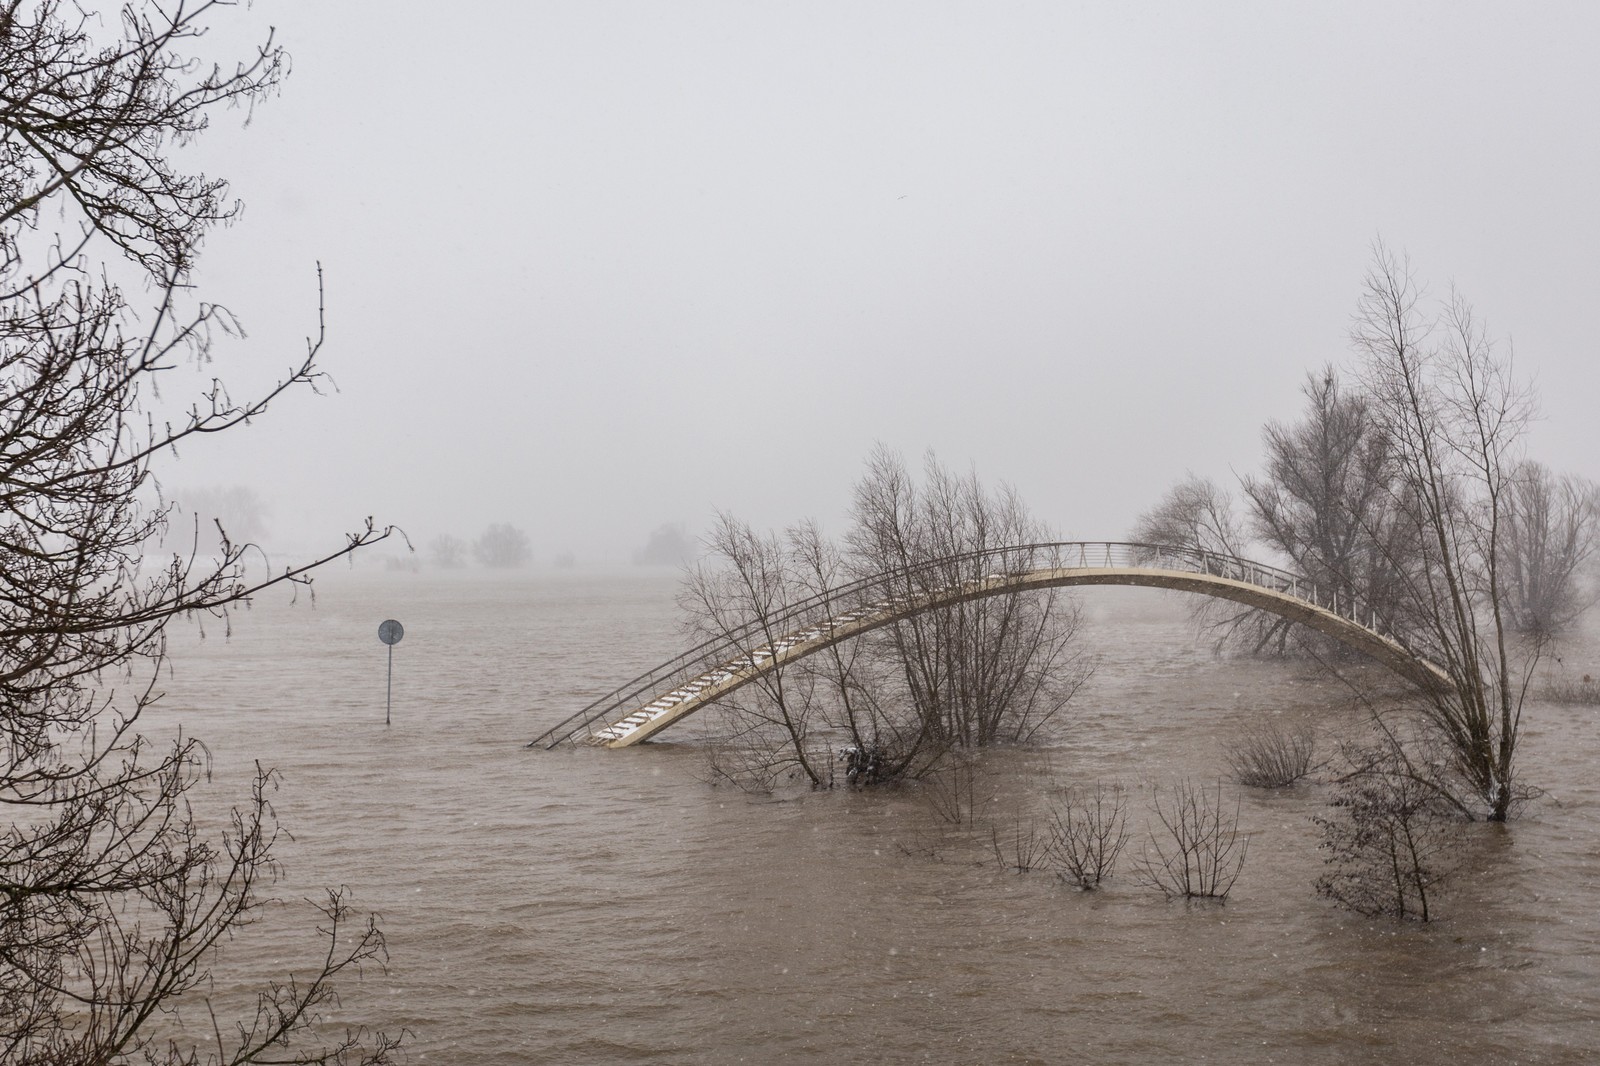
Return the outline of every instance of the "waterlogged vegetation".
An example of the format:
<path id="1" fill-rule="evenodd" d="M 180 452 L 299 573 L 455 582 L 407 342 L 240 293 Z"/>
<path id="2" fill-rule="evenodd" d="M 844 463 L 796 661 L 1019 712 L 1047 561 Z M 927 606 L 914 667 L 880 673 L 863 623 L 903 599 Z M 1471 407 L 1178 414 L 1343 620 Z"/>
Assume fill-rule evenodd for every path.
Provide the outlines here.
<path id="1" fill-rule="evenodd" d="M 459 608 L 457 638 L 431 665 L 447 715 L 418 716 L 408 731 L 354 733 L 325 709 L 363 706 L 353 689 L 308 700 L 299 664 L 328 661 L 333 629 L 282 622 L 279 653 L 254 679 L 241 655 L 183 698 L 184 714 L 209 715 L 241 745 L 322 775 L 309 836 L 348 845 L 342 861 L 394 905 L 427 948 L 404 967 L 411 1013 L 384 1029 L 345 1016 L 338 997 L 388 960 L 383 928 L 347 891 L 287 880 L 275 771 L 234 748 L 217 764 L 237 789 L 231 811 L 198 804 L 212 753 L 166 712 L 167 647 L 181 618 L 230 616 L 270 585 L 303 586 L 311 569 L 392 535 L 370 519 L 324 553 L 262 578 L 246 569 L 262 519 L 258 500 L 195 492 L 189 506 L 216 519 L 157 564 L 150 550 L 178 515 L 157 485 L 157 462 L 323 382 L 320 295 L 307 340 L 279 379 L 231 394 L 219 379 L 159 404 L 154 383 L 222 356 L 239 324 L 195 288 L 204 240 L 240 212 L 224 181 L 182 169 L 180 149 L 233 106 L 243 115 L 282 85 L 289 59 L 270 35 L 233 62 L 209 55 L 202 39 L 231 3 L 127 3 L 100 13 L 60 0 L 0 5 L 0 322 L 6 395 L 4 455 L 0 794 L 12 815 L 0 843 L 0 1060 L 34 1063 L 401 1062 L 408 1021 L 476 1012 L 463 1042 L 493 1037 L 508 1062 L 530 1057 L 506 1019 L 582 1018 L 572 1044 L 547 1041 L 531 1055 L 552 1061 L 654 1054 L 653 1033 L 677 1024 L 683 1061 L 754 1015 L 773 1059 L 770 1017 L 799 1005 L 809 1026 L 835 988 L 849 990 L 829 1021 L 848 1030 L 873 970 L 821 928 L 799 949 L 774 939 L 773 895 L 802 921 L 838 903 L 836 886 L 881 885 L 888 865 L 782 862 L 823 833 L 774 832 L 761 839 L 715 803 L 684 814 L 678 782 L 626 780 L 570 758 L 537 784 L 497 743 L 509 720 L 490 717 L 538 684 L 486 698 L 479 640 L 505 638 L 497 662 L 526 661 L 527 635 Z M 746 792 L 917 801 L 948 830 L 897 841 L 913 856 L 1059 880 L 1091 907 L 1121 883 L 1176 902 L 1237 900 L 1258 840 L 1243 822 L 1285 799 L 1313 798 L 1319 896 L 1358 915 L 1432 921 L 1455 900 L 1490 911 L 1505 900 L 1450 894 L 1463 869 L 1516 856 L 1471 846 L 1540 798 L 1522 760 L 1527 694 L 1583 709 L 1600 703 L 1592 675 L 1550 666 L 1594 597 L 1595 486 L 1523 454 L 1535 398 L 1463 299 L 1428 306 L 1406 263 L 1380 248 L 1358 302 L 1354 367 L 1311 376 L 1300 421 L 1267 426 L 1268 465 L 1233 493 L 1191 477 L 1147 514 L 1139 539 L 1273 560 L 1351 605 L 1444 672 L 1444 684 L 1399 698 L 1352 676 L 1358 706 L 1337 737 L 1268 716 L 1222 739 L 1219 776 L 1049 779 L 1005 814 L 995 776 L 1044 742 L 1069 751 L 1086 725 L 1074 713 L 1092 673 L 1078 602 L 1051 590 L 946 600 L 803 662 L 783 665 L 719 707 L 707 776 Z M 1054 539 L 1014 493 L 928 459 L 919 480 L 892 451 L 878 450 L 853 491 L 853 526 L 836 542 L 808 522 L 768 535 L 725 515 L 681 596 L 691 635 L 774 641 L 764 622 L 785 602 L 866 575 L 890 575 L 906 602 L 985 581 L 984 552 Z M 905 957 L 876 930 L 912 916 L 937 931 L 921 943 L 988 967 L 1013 1017 L 1055 1009 L 1063 979 L 1038 994 L 1017 979 L 1034 923 L 918 898 L 921 866 L 861 925 L 874 960 Z M 1214 611 L 1202 620 L 1233 649 L 1349 668 L 1338 650 L 1276 618 Z M 935 1018 L 902 999 L 848 1046 L 876 1051 L 953 1011 L 976 1023 L 998 1013 L 962 985 L 943 984 Z M 497 522 L 471 542 L 442 535 L 428 547 L 436 566 L 518 570 L 532 557 L 526 533 Z M 690 554 L 681 526 L 652 532 L 636 563 L 674 566 Z M 1594 1013 L 1583 971 L 1533 1008 Z M 1014 938 L 998 947 L 957 944 L 974 912 Z M 543 619 L 549 648 L 582 616 L 569 602 Z M 767 960 L 786 951 L 808 962 L 804 986 Z M 941 960 L 913 975 L 932 984 L 970 971 Z M 232 716 L 267 692 L 279 718 Z M 1540 941 L 1490 979 L 1532 970 Z M 1593 857 L 1569 845 L 1579 897 Z M 538 982 L 472 1005 L 496 980 Z M 897 975 L 873 989 L 890 1001 L 911 985 Z M 675 1010 L 696 997 L 713 1004 L 685 1024 Z M 1297 1029 L 1307 1007 L 1294 1002 L 1278 1031 Z M 760 987 L 761 1010 L 727 1008 Z M 445 1058 L 485 1062 L 436 1038 Z M 752 872 L 751 851 L 781 858 Z"/>
<path id="2" fill-rule="evenodd" d="M 1469 820 L 1507 821 L 1540 793 L 1518 762 L 1524 703 L 1594 599 L 1600 492 L 1584 478 L 1554 474 L 1523 451 L 1537 399 L 1463 297 L 1428 306 L 1408 262 L 1378 245 L 1357 305 L 1352 370 L 1325 369 L 1307 378 L 1301 419 L 1265 426 L 1266 469 L 1240 480 L 1239 496 L 1190 474 L 1138 521 L 1134 541 L 1272 562 L 1436 670 L 1437 679 L 1395 694 L 1352 683 L 1362 713 L 1320 761 L 1315 730 L 1264 716 L 1224 753 L 1232 783 L 1246 790 L 1316 788 L 1328 799 L 1316 819 L 1327 871 L 1312 886 L 1319 895 L 1360 914 L 1431 920 Z M 1070 745 L 1066 711 L 1092 670 L 1079 648 L 1080 611 L 1065 593 L 1010 591 L 916 611 L 817 655 L 774 666 L 715 708 L 719 723 L 706 743 L 710 780 L 744 789 L 920 786 L 950 823 L 972 824 L 970 766 L 986 747 L 1026 744 L 1045 730 Z M 880 447 L 853 491 L 852 527 L 837 544 L 808 522 L 768 535 L 724 514 L 680 597 L 688 633 L 700 641 L 744 635 L 751 655 L 778 644 L 783 606 L 867 575 L 901 575 L 905 602 L 982 579 L 985 550 L 1052 539 L 1009 486 L 993 489 L 928 457 L 920 483 L 897 455 Z M 1249 844 L 1222 784 L 1178 780 L 1148 789 L 1148 824 L 1131 865 L 1137 880 L 1172 898 L 1225 899 L 1243 870 Z M 1047 867 L 1084 889 L 1111 878 L 1129 839 L 1127 794 L 1118 787 L 1074 785 L 1037 816 L 977 828 L 994 865 L 1023 872 Z M 1348 650 L 1282 616 L 1205 600 L 1195 618 L 1229 653 L 1284 656 L 1348 675 L 1354 665 Z M 1541 682 L 1553 700 L 1593 702 L 1588 675 Z"/>
<path id="3" fill-rule="evenodd" d="M 709 746 L 713 777 L 743 790 L 768 791 L 792 780 L 815 786 L 880 786 L 934 775 L 956 759 L 997 744 L 1024 743 L 1062 714 L 1092 670 L 1073 642 L 1082 618 L 1064 593 L 1015 592 L 947 603 L 902 619 L 789 664 L 777 659 L 752 682 L 714 706 L 719 738 Z M 906 602 L 982 580 L 994 564 L 986 552 L 1051 539 L 1010 488 L 989 489 L 974 474 L 958 475 L 928 455 L 920 483 L 897 454 L 880 447 L 853 491 L 853 524 L 842 545 L 825 537 L 815 523 L 801 522 L 780 534 L 758 532 L 732 515 L 721 515 L 708 543 L 709 555 L 688 574 L 680 595 L 686 633 L 693 642 L 713 642 L 752 662 L 787 636 L 785 605 L 812 597 L 827 605 L 832 591 L 854 579 L 884 576 L 883 598 Z M 1022 548 L 1008 564 L 1025 567 L 1030 553 Z"/>

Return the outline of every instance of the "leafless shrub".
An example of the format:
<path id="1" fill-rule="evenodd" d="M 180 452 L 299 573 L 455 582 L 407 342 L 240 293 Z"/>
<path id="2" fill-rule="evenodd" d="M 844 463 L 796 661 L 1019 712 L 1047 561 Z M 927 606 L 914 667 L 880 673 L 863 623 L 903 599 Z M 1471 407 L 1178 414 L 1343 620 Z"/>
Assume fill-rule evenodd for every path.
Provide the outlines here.
<path id="1" fill-rule="evenodd" d="M 1585 674 L 1580 678 L 1561 677 L 1545 686 L 1540 692 L 1540 698 L 1546 702 L 1595 706 L 1600 704 L 1600 684 L 1590 674 Z"/>
<path id="2" fill-rule="evenodd" d="M 1051 816 L 1048 859 L 1061 877 L 1086 890 L 1097 888 L 1103 879 L 1111 876 L 1116 862 L 1128 839 L 1126 827 L 1126 794 L 1122 789 L 1097 783 L 1092 790 L 1068 790 Z"/>
<path id="3" fill-rule="evenodd" d="M 781 776 L 779 768 L 759 750 L 720 741 L 706 743 L 703 749 L 705 754 L 703 780 L 714 788 L 727 785 L 749 794 L 770 795 L 776 788 Z"/>
<path id="4" fill-rule="evenodd" d="M 1237 783 L 1246 787 L 1272 789 L 1292 786 L 1307 775 L 1312 770 L 1315 747 L 1315 729 L 1303 722 L 1287 725 L 1264 717 L 1251 731 L 1237 741 L 1225 753 Z"/>
<path id="5" fill-rule="evenodd" d="M 929 803 L 942 819 L 954 825 L 972 825 L 975 817 L 976 776 L 972 759 L 960 753 L 952 752 L 934 768 L 922 776 L 921 783 Z"/>
<path id="6" fill-rule="evenodd" d="M 1206 898 L 1224 901 L 1241 872 L 1248 849 L 1248 837 L 1237 830 L 1239 803 L 1230 814 L 1223 805 L 1220 782 L 1211 790 L 1185 779 L 1172 785 L 1165 800 L 1161 787 L 1155 790 L 1153 802 L 1160 829 L 1150 826 L 1142 853 L 1134 862 L 1139 881 L 1162 891 L 1170 898 Z"/>
<path id="7" fill-rule="evenodd" d="M 1434 916 L 1432 902 L 1437 887 L 1448 873 L 1448 857 L 1463 818 L 1437 785 L 1416 770 L 1416 764 L 1393 742 L 1378 747 L 1359 749 L 1346 755 L 1351 769 L 1340 779 L 1330 815 L 1313 819 L 1322 831 L 1327 872 L 1315 882 L 1318 894 L 1362 915 L 1428 921 Z"/>
<path id="8" fill-rule="evenodd" d="M 1002 832 L 999 826 L 991 826 L 990 836 L 991 848 L 997 865 L 1002 869 L 1013 870 L 1018 873 L 1027 873 L 1044 865 L 1049 856 L 1051 848 L 1051 836 L 1041 832 L 1036 819 L 1016 817 L 1008 832 Z"/>

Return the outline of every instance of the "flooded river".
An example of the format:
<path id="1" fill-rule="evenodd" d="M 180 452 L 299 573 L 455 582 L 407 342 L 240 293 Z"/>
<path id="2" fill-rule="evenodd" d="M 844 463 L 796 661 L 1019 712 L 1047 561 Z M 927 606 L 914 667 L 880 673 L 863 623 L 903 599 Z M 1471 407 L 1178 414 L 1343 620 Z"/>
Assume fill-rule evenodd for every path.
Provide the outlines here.
<path id="1" fill-rule="evenodd" d="M 1045 873 L 1009 874 L 958 849 L 934 862 L 926 845 L 951 833 L 919 790 L 749 796 L 707 786 L 698 749 L 674 738 L 628 750 L 526 751 L 525 741 L 618 682 L 679 650 L 671 575 L 464 577 L 336 572 L 318 581 L 316 604 L 269 595 L 224 633 L 176 634 L 173 673 L 151 731 L 182 727 L 207 742 L 216 763 L 205 797 L 243 800 L 254 759 L 283 772 L 275 807 L 290 831 L 283 899 L 342 883 L 384 918 L 391 968 L 349 988 L 335 1020 L 414 1030 L 411 1061 L 464 1064 L 873 1062 L 998 1063 L 1589 1063 L 1600 1053 L 1600 708 L 1538 703 L 1528 707 L 1523 773 L 1549 794 L 1512 827 L 1472 826 L 1467 858 L 1429 927 L 1353 918 L 1314 896 L 1321 863 L 1312 819 L 1328 799 L 1323 786 L 1242 795 L 1241 827 L 1252 835 L 1245 869 L 1225 907 L 1170 903 L 1123 871 L 1103 892 L 1080 893 Z M 1005 825 L 1059 786 L 1105 780 L 1129 787 L 1137 850 L 1151 788 L 1186 776 L 1212 782 L 1225 771 L 1224 746 L 1263 714 L 1317 722 L 1325 751 L 1362 716 L 1343 687 L 1301 664 L 1220 658 L 1192 632 L 1180 598 L 1147 590 L 1099 589 L 1082 595 L 1097 672 L 1047 744 L 986 757 L 979 778 L 979 815 Z M 306 913 L 286 904 L 218 966 L 222 991 L 313 962 Z M 376 627 L 391 616 L 406 626 L 394 653 L 393 726 L 384 727 L 385 655 Z"/>

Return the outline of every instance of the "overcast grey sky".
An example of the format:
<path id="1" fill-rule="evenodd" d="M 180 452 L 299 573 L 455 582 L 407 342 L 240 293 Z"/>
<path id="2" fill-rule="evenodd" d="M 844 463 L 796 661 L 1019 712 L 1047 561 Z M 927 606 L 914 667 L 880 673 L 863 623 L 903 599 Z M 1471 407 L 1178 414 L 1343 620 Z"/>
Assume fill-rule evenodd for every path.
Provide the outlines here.
<path id="1" fill-rule="evenodd" d="M 875 440 L 1009 481 L 1065 536 L 1114 539 L 1186 469 L 1226 478 L 1256 468 L 1262 421 L 1294 416 L 1305 371 L 1350 357 L 1347 331 L 1375 237 L 1408 254 L 1435 293 L 1461 288 L 1542 387 L 1543 413 L 1531 449 L 1559 469 L 1600 476 L 1596 291 L 1600 276 L 1600 5 L 1585 3 L 669 3 L 262 0 L 237 23 L 275 26 L 295 59 L 292 78 L 243 131 L 226 115 L 195 153 L 248 203 L 243 221 L 209 241 L 199 282 L 241 317 L 252 338 L 221 367 L 240 384 L 285 365 L 315 319 L 315 262 L 327 270 L 328 367 L 341 392 L 286 399 L 249 431 L 192 447 L 164 473 L 171 486 L 252 483 L 270 503 L 278 542 L 330 537 L 368 513 L 404 525 L 419 543 L 506 519 L 531 533 L 538 558 L 623 559 L 662 521 L 702 530 L 716 507 L 774 527 L 810 515 L 839 532 L 852 483 Z"/>

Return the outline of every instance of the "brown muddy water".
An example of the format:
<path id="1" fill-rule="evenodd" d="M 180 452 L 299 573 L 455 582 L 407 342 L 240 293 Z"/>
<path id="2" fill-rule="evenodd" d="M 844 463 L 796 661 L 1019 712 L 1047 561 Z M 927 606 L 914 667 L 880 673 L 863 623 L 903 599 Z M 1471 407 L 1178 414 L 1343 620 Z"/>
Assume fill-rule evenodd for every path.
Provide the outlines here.
<path id="1" fill-rule="evenodd" d="M 1586 1063 L 1600 1060 L 1600 708 L 1538 703 L 1527 708 L 1524 774 L 1549 793 L 1512 827 L 1472 826 L 1467 860 L 1429 927 L 1354 918 L 1317 899 L 1311 886 L 1322 865 L 1311 820 L 1327 800 L 1324 786 L 1242 794 L 1241 826 L 1252 835 L 1245 870 L 1225 906 L 1182 905 L 1135 883 L 1127 866 L 1103 892 L 1080 893 L 1045 873 L 1006 874 L 953 844 L 934 862 L 926 846 L 956 834 L 918 791 L 797 793 L 765 799 L 707 787 L 701 753 L 683 740 L 624 750 L 526 751 L 524 742 L 617 682 L 680 650 L 669 575 L 474 577 L 336 572 L 319 581 L 316 605 L 267 596 L 232 626 L 176 638 L 167 697 L 147 724 L 154 733 L 181 726 L 208 743 L 215 763 L 206 803 L 244 799 L 253 759 L 282 771 L 275 807 L 289 830 L 282 907 L 232 945 L 217 971 L 221 996 L 314 961 L 309 916 L 294 901 L 324 885 L 347 884 L 388 930 L 391 968 L 350 987 L 334 1020 L 413 1030 L 411 1061 L 465 1064 L 871 1062 L 998 1063 Z M 1152 787 L 1186 776 L 1214 782 L 1224 770 L 1223 746 L 1263 714 L 1317 722 L 1324 751 L 1362 718 L 1346 688 L 1301 664 L 1220 658 L 1192 632 L 1180 598 L 1147 590 L 1102 589 L 1083 594 L 1097 674 L 1047 743 L 986 758 L 978 790 L 980 817 L 1004 825 L 1040 805 L 1052 787 L 1103 780 L 1131 788 L 1136 850 Z M 394 656 L 394 725 L 384 728 L 385 657 L 376 626 L 391 616 L 407 627 Z M 1598 659 L 1592 641 L 1566 656 L 1570 664 Z"/>

